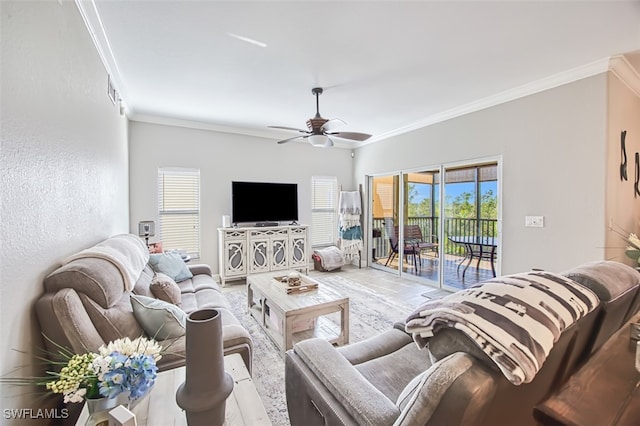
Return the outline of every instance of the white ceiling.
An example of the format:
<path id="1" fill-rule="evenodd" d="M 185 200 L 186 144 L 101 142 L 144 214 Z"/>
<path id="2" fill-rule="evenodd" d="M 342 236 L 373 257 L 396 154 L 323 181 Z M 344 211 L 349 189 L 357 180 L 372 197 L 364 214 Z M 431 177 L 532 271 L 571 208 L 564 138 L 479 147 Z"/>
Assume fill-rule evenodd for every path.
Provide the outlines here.
<path id="1" fill-rule="evenodd" d="M 603 71 L 609 57 L 640 49 L 640 2 L 525 1 L 386 1 L 143 1 L 77 0 L 132 119 L 162 122 L 190 121 L 206 127 L 277 138 L 295 136 L 289 132 L 266 129 L 269 124 L 305 128 L 305 121 L 316 113 L 311 87 L 326 88 L 320 99 L 320 112 L 324 118 L 341 118 L 349 124 L 340 130 L 372 133 L 377 140 L 463 112 Z M 266 44 L 266 48 L 231 36 L 241 36 Z"/>

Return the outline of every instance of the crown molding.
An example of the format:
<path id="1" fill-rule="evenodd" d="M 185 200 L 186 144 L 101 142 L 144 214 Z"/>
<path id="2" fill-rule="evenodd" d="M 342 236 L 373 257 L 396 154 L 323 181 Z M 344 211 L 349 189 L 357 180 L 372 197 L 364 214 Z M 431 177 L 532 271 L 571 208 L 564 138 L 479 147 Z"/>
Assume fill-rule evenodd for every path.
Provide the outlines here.
<path id="1" fill-rule="evenodd" d="M 582 79 L 603 73 L 609 70 L 610 58 L 605 58 L 585 65 L 552 75 L 548 77 L 501 92 L 430 116 L 422 120 L 383 134 L 377 135 L 366 141 L 358 143 L 357 147 L 363 146 L 416 130 L 474 112 L 531 95 Z"/>
<path id="2" fill-rule="evenodd" d="M 111 78 L 112 83 L 119 95 L 121 103 L 126 107 L 124 100 L 126 97 L 126 89 L 121 77 L 121 74 L 113 53 L 95 4 L 93 0 L 75 0 L 76 5 L 95 46 L 99 56 L 108 74 Z"/>
<path id="3" fill-rule="evenodd" d="M 273 142 L 291 137 L 295 134 L 281 132 L 276 130 L 229 126 L 197 121 L 178 119 L 163 116 L 140 114 L 133 114 L 129 119 L 130 121 L 179 127 L 191 129 L 211 131 L 221 133 L 226 133 L 236 135 L 255 137 L 269 140 Z M 352 149 L 354 146 L 350 143 L 341 141 L 337 139 L 333 139 L 335 147 L 339 148 Z M 293 141 L 290 143 L 301 143 L 310 145 L 307 141 L 302 140 L 298 141 Z"/>
<path id="4" fill-rule="evenodd" d="M 629 62 L 624 55 L 618 55 L 610 58 L 609 65 L 609 70 L 619 79 L 632 91 L 640 98 L 640 73 Z"/>

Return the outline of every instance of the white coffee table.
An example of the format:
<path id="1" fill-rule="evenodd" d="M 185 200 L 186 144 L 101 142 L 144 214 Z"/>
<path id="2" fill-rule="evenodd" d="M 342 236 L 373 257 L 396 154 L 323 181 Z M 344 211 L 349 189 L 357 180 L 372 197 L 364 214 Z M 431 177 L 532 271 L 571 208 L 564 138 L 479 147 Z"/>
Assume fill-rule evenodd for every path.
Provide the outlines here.
<path id="1" fill-rule="evenodd" d="M 279 271 L 247 276 L 247 305 L 250 313 L 269 336 L 283 352 L 293 347 L 294 339 L 299 340 L 314 337 L 321 337 L 334 344 L 343 345 L 349 343 L 349 299 L 341 295 L 329 287 L 319 284 L 318 289 L 302 293 L 288 295 L 272 281 L 274 277 L 287 275 L 290 271 Z M 323 317 L 333 313 L 339 313 L 340 321 L 339 325 Z M 303 276 L 305 280 L 310 280 L 308 276 Z"/>

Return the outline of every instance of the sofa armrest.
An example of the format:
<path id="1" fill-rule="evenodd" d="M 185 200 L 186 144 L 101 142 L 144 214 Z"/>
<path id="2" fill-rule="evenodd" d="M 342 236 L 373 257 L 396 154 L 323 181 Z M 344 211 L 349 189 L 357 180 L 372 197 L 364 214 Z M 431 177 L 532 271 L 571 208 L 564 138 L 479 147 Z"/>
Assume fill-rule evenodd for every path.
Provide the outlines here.
<path id="1" fill-rule="evenodd" d="M 371 337 L 367 339 L 337 348 L 337 351 L 353 365 L 360 364 L 395 352 L 401 348 L 409 344 L 413 344 L 413 338 L 405 332 L 394 328 L 385 332 Z"/>
<path id="2" fill-rule="evenodd" d="M 87 351 L 95 351 L 105 342 L 95 327 L 76 291 L 70 288 L 65 288 L 53 293 L 46 293 L 37 301 L 35 306 L 42 333 L 46 336 L 45 344 L 50 354 L 58 354 L 58 349 L 51 342 L 69 349 L 76 353 L 83 353 Z"/>
<path id="3" fill-rule="evenodd" d="M 194 264 L 192 265 L 188 265 L 188 267 L 191 272 L 194 276 L 197 275 L 207 275 L 212 276 L 212 271 L 209 265 L 205 264 Z"/>
<path id="4" fill-rule="evenodd" d="M 398 407 L 362 376 L 362 374 L 328 342 L 323 339 L 316 338 L 299 342 L 294 346 L 293 351 L 298 356 L 326 387 L 329 391 L 352 416 L 358 424 L 367 425 L 391 425 L 400 413 Z"/>

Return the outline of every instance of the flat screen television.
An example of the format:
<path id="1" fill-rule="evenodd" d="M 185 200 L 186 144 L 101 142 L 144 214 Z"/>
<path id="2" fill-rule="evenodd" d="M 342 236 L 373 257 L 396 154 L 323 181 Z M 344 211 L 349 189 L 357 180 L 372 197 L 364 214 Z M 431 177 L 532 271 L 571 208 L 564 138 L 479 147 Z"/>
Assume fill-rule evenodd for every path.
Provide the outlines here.
<path id="1" fill-rule="evenodd" d="M 254 222 L 258 225 L 268 223 L 287 221 L 293 222 L 298 220 L 298 209 L 297 184 L 291 183 L 249 182 L 232 181 L 232 222 L 237 223 Z"/>

